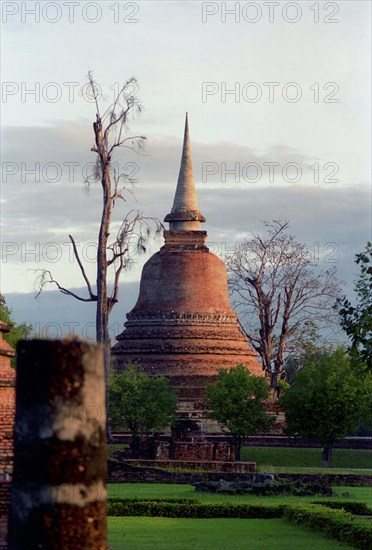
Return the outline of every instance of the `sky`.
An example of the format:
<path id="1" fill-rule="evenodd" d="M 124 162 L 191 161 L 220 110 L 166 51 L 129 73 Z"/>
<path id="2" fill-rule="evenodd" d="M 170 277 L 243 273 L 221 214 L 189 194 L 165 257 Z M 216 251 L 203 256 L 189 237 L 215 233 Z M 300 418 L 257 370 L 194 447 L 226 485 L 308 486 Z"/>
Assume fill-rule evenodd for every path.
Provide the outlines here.
<path id="1" fill-rule="evenodd" d="M 224 259 L 250 234 L 264 232 L 263 221 L 274 219 L 289 220 L 291 233 L 309 246 L 322 270 L 335 266 L 346 295 L 351 296 L 356 273 L 355 256 L 371 238 L 370 9 L 369 1 L 309 2 L 233 2 L 162 1 L 108 2 L 1 2 L 2 125 L 1 198 L 1 288 L 17 322 L 29 321 L 35 334 L 55 338 L 72 332 L 93 339 L 94 305 L 81 303 L 50 289 L 36 299 L 38 269 L 49 269 L 62 285 L 86 294 L 78 267 L 72 257 L 67 235 L 73 234 L 90 275 L 94 279 L 94 255 L 101 208 L 100 184 L 85 185 L 84 180 L 94 161 L 92 124 L 96 113 L 86 89 L 88 71 L 92 71 L 102 93 L 100 101 L 107 109 L 120 85 L 133 76 L 138 80 L 137 93 L 145 109 L 129 121 L 128 135 L 146 135 L 145 155 L 121 149 L 113 160 L 138 180 L 126 203 L 115 207 L 113 233 L 129 208 L 162 219 L 171 210 L 180 161 L 185 111 L 189 116 L 194 174 L 210 250 Z M 120 299 L 110 320 L 112 340 L 122 330 L 126 313 L 136 302 L 142 265 L 162 244 L 162 237 L 150 242 L 147 254 L 140 256 L 122 278 Z"/>

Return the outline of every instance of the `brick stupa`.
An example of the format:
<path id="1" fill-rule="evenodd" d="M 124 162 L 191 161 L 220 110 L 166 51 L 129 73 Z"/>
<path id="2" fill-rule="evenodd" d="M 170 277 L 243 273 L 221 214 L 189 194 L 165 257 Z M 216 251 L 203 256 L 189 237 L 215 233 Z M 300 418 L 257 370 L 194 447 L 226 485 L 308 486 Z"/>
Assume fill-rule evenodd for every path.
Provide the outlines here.
<path id="1" fill-rule="evenodd" d="M 124 331 L 117 338 L 118 342 L 113 346 L 112 353 L 115 368 L 119 373 L 129 361 L 138 362 L 143 371 L 151 375 L 165 375 L 178 390 L 180 399 L 179 419 L 190 420 L 203 432 L 214 431 L 213 424 L 203 417 L 203 399 L 206 385 L 215 381 L 219 369 L 232 367 L 241 363 L 253 374 L 262 375 L 262 368 L 240 328 L 237 317 L 229 301 L 226 265 L 215 255 L 210 253 L 205 243 L 208 232 L 201 230 L 201 223 L 206 221 L 199 208 L 192 169 L 188 121 L 186 116 L 183 149 L 179 176 L 172 209 L 164 221 L 169 223 L 169 230 L 164 230 L 165 245 L 147 261 L 143 269 L 138 300 L 134 308 L 128 313 Z"/>

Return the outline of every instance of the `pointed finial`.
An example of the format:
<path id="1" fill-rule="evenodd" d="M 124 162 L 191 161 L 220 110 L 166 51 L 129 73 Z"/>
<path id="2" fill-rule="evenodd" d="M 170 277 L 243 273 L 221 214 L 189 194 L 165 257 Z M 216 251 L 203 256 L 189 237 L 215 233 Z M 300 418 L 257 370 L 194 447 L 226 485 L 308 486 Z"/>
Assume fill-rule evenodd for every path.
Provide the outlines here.
<path id="1" fill-rule="evenodd" d="M 180 169 L 175 196 L 171 213 L 167 215 L 164 221 L 170 222 L 170 230 L 200 230 L 200 223 L 206 221 L 200 212 L 196 193 L 195 184 L 193 176 L 189 130 L 188 119 L 188 113 L 186 112 L 183 146 Z"/>

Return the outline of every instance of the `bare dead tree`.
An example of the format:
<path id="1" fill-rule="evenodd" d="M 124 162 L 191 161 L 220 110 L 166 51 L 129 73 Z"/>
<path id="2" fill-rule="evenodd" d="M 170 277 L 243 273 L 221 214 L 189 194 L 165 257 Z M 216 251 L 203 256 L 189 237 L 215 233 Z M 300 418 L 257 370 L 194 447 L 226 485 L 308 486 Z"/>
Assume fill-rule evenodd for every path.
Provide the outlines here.
<path id="1" fill-rule="evenodd" d="M 102 189 L 102 212 L 98 236 L 95 286 L 91 283 L 80 257 L 74 238 L 69 235 L 74 254 L 87 290 L 87 296 L 80 296 L 60 284 L 49 270 L 39 270 L 38 284 L 39 288 L 37 297 L 47 284 L 54 284 L 64 294 L 84 302 L 96 302 L 96 341 L 104 345 L 105 353 L 105 373 L 108 378 L 110 367 L 109 315 L 118 301 L 120 276 L 131 261 L 130 251 L 134 243 L 139 252 L 144 251 L 153 227 L 159 232 L 162 226 L 158 220 L 144 216 L 139 210 L 131 210 L 126 213 L 114 240 L 109 241 L 113 209 L 117 201 L 126 202 L 127 193 L 131 191 L 127 185 L 133 183 L 125 173 L 118 172 L 113 164 L 113 156 L 117 148 L 125 148 L 141 152 L 146 137 L 139 135 L 127 136 L 129 114 L 141 112 L 142 106 L 136 94 L 137 82 L 134 77 L 126 81 L 116 96 L 113 103 L 101 114 L 98 88 L 91 72 L 88 73 L 88 85 L 96 107 L 96 118 L 93 124 L 94 144 L 90 150 L 97 154 L 94 172 L 86 179 L 89 181 L 100 181 Z"/>
<path id="2" fill-rule="evenodd" d="M 297 242 L 294 236 L 286 232 L 290 222 L 275 221 L 265 223 L 267 233 L 265 237 L 253 234 L 251 240 L 245 240 L 228 260 L 229 282 L 235 306 L 243 312 L 246 324 L 243 328 L 251 345 L 261 357 L 263 368 L 271 378 L 271 387 L 276 390 L 279 377 L 284 375 L 284 366 L 289 354 L 296 348 L 296 342 L 303 341 L 304 333 L 309 326 L 313 333 L 314 326 L 320 330 L 332 323 L 339 324 L 333 308 L 340 291 L 340 282 L 336 279 L 335 269 L 320 271 L 312 262 L 310 251 L 305 245 Z"/>

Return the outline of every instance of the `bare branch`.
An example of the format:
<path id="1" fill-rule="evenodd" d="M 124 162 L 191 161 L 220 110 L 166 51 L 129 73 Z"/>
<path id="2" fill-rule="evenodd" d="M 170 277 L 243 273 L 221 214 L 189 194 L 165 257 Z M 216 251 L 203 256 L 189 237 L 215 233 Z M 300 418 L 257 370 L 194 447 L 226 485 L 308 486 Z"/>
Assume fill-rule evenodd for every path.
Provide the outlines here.
<path id="1" fill-rule="evenodd" d="M 89 71 L 88 74 L 88 80 L 91 88 L 95 103 L 97 116 L 100 118 L 100 112 L 98 100 L 98 96 L 96 83 L 93 78 L 93 74 L 92 71 Z"/>
<path id="2" fill-rule="evenodd" d="M 55 284 L 60 291 L 64 294 L 71 296 L 80 301 L 87 302 L 97 301 L 97 297 L 92 294 L 89 298 L 84 298 L 67 289 L 59 284 L 57 280 L 55 280 L 49 270 L 42 269 L 40 270 L 33 270 L 36 272 L 40 271 L 39 280 L 39 289 L 35 297 L 38 298 L 44 288 L 45 284 Z"/>
<path id="3" fill-rule="evenodd" d="M 83 277 L 86 283 L 90 297 L 92 298 L 96 298 L 92 291 L 91 284 L 87 276 L 84 268 L 80 259 L 77 249 L 76 244 L 72 236 L 70 234 L 69 237 L 73 247 L 74 255 L 77 261 L 81 271 Z"/>
<path id="4" fill-rule="evenodd" d="M 115 148 L 120 147 L 124 148 L 128 148 L 130 150 L 134 151 L 138 154 L 143 156 L 143 155 L 140 151 L 142 148 L 142 143 L 147 139 L 143 136 L 132 136 L 127 138 L 126 138 L 119 141 L 115 141 L 109 150 L 109 154 L 111 154 Z M 126 146 L 123 144 L 131 140 L 132 146 Z"/>

